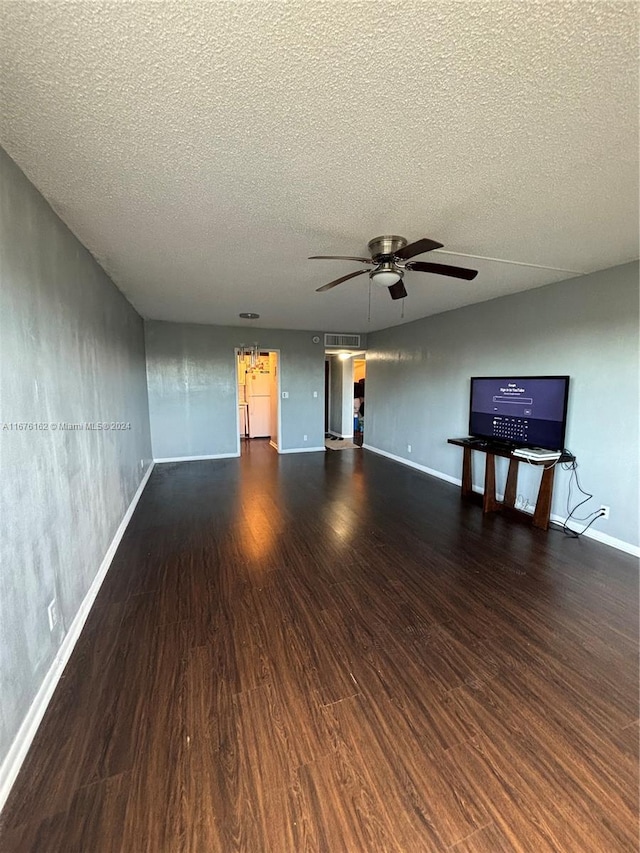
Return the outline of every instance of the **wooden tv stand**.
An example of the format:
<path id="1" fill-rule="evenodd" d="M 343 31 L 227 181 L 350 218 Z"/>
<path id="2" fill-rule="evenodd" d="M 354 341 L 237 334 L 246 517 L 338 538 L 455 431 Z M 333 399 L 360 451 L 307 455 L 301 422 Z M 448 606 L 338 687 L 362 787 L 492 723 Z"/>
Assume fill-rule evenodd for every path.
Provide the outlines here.
<path id="1" fill-rule="evenodd" d="M 548 461 L 530 461 L 512 455 L 511 448 L 487 441 L 449 438 L 447 443 L 463 447 L 463 461 L 461 495 L 462 499 L 481 503 L 484 513 L 502 511 L 527 522 L 540 529 L 547 530 L 549 525 L 555 469 L 555 465 Z M 544 466 L 533 516 L 515 508 L 517 489 L 518 466 L 520 462 Z M 483 495 L 474 494 L 472 487 L 472 454 L 474 450 L 486 454 L 484 489 Z M 495 456 L 510 459 L 503 502 L 496 499 Z M 576 458 L 564 452 L 557 462 L 573 462 Z"/>

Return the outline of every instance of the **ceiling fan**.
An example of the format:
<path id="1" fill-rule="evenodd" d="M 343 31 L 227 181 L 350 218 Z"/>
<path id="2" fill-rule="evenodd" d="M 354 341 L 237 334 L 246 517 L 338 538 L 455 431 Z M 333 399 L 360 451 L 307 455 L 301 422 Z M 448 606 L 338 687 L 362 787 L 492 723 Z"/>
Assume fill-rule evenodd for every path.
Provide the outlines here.
<path id="1" fill-rule="evenodd" d="M 324 292 L 352 278 L 367 273 L 374 284 L 383 287 L 388 287 L 392 299 L 397 300 L 408 296 L 402 279 L 406 271 L 417 271 L 449 276 L 472 281 L 479 273 L 475 270 L 428 262 L 415 261 L 409 260 L 418 255 L 437 249 L 442 248 L 443 244 L 427 238 L 423 238 L 409 244 L 405 238 L 393 235 L 376 237 L 367 244 L 372 258 L 341 256 L 312 256 L 308 259 L 324 259 L 356 261 L 372 265 L 374 269 L 365 269 L 350 273 L 318 288 L 316 292 Z"/>

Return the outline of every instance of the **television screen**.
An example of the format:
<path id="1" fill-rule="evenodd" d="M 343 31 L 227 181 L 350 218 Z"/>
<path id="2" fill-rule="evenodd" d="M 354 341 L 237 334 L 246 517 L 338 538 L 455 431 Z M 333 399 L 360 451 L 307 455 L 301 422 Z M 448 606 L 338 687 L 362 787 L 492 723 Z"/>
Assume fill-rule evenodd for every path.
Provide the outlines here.
<path id="1" fill-rule="evenodd" d="M 564 447 L 569 380 L 569 376 L 546 376 L 508 377 L 472 377 L 469 433 L 473 436 L 521 447 L 538 447 L 561 451 Z"/>

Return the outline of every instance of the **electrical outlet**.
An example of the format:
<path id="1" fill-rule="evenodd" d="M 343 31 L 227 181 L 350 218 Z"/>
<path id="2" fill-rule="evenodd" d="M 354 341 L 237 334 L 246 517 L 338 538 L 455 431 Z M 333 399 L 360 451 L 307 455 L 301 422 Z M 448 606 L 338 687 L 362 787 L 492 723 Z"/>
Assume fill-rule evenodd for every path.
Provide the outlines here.
<path id="1" fill-rule="evenodd" d="M 306 442 L 308 440 L 308 436 L 305 434 L 303 437 L 303 441 Z"/>
<path id="2" fill-rule="evenodd" d="M 57 601 L 55 597 L 48 606 L 47 611 L 48 616 L 49 628 L 50 632 L 54 630 L 58 622 Z"/>
<path id="3" fill-rule="evenodd" d="M 412 448 L 411 444 L 408 444 L 407 446 L 407 450 L 410 454 L 412 452 Z"/>
<path id="4" fill-rule="evenodd" d="M 313 393 L 313 398 L 317 398 L 318 397 L 318 393 L 319 392 L 315 391 Z"/>
<path id="5" fill-rule="evenodd" d="M 601 505 L 599 512 L 601 513 L 600 517 L 605 520 L 608 520 L 610 516 L 610 507 L 606 505 Z"/>
<path id="6" fill-rule="evenodd" d="M 144 469 L 144 461 L 142 458 L 140 461 L 140 466 L 141 470 Z"/>
<path id="7" fill-rule="evenodd" d="M 281 395 L 282 397 L 282 399 L 288 399 L 289 397 L 289 392 L 285 391 L 282 391 Z"/>

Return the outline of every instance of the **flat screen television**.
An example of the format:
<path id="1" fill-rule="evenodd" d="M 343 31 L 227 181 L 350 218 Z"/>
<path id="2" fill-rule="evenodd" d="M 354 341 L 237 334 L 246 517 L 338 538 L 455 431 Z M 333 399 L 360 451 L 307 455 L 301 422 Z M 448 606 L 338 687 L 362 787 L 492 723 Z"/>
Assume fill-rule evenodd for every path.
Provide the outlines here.
<path id="1" fill-rule="evenodd" d="M 501 377 L 471 377 L 469 432 L 471 436 L 518 447 L 538 447 L 554 450 L 564 450 L 569 382 L 569 376 L 528 376 L 522 377 L 505 376 Z"/>

